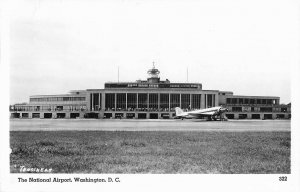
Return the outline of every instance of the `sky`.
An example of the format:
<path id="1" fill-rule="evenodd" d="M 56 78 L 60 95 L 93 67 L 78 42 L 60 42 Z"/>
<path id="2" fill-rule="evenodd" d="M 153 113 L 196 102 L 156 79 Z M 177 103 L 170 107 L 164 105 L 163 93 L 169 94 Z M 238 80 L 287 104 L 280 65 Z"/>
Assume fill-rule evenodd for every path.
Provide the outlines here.
<path id="1" fill-rule="evenodd" d="M 94 89 L 102 89 L 105 82 L 118 80 L 118 66 L 119 68 L 119 81 L 133 81 L 147 78 L 147 70 L 151 68 L 153 61 L 161 73 L 161 79 L 168 79 L 172 82 L 191 82 L 202 83 L 203 89 L 210 90 L 232 91 L 237 95 L 272 96 L 279 96 L 282 104 L 291 102 L 291 66 L 295 64 L 295 57 L 298 53 L 298 48 L 295 42 L 298 38 L 297 13 L 297 7 L 288 1 L 269 0 L 251 1 L 224 1 L 166 0 L 158 1 L 130 0 L 96 1 L 33 0 L 20 2 L 17 6 L 11 6 L 9 21 L 9 38 L 10 104 L 28 102 L 30 95 L 57 94 L 65 94 L 71 90 Z"/>

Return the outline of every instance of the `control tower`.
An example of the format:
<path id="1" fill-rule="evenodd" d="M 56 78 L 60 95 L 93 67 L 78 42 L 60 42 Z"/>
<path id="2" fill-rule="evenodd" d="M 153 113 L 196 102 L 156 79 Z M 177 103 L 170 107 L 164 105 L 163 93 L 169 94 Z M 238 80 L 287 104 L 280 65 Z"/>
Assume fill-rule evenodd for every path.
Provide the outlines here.
<path id="1" fill-rule="evenodd" d="M 153 61 L 153 65 L 152 69 L 149 69 L 147 73 L 148 73 L 149 77 L 147 78 L 147 82 L 150 83 L 158 83 L 160 82 L 160 78 L 159 76 L 160 72 L 159 70 L 155 68 L 154 62 Z"/>

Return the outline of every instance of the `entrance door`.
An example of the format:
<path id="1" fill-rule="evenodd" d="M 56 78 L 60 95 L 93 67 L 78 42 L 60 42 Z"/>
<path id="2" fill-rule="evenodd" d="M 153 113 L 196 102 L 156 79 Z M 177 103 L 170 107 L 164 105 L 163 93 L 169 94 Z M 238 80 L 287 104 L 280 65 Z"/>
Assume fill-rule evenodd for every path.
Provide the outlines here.
<path id="1" fill-rule="evenodd" d="M 158 113 L 150 113 L 150 119 L 158 119 Z"/>

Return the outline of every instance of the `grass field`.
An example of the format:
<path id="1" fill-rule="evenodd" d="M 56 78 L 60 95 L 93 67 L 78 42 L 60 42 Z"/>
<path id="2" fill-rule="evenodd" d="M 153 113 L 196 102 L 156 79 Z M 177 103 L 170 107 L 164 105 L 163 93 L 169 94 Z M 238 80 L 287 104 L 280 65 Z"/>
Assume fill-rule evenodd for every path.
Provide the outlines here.
<path id="1" fill-rule="evenodd" d="M 290 132 L 168 132 L 160 131 L 142 132 L 112 131 L 30 131 L 24 132 L 20 131 L 10 131 L 10 139 L 12 152 L 10 158 L 11 172 L 15 173 L 19 171 L 20 166 L 35 168 L 52 168 L 54 173 L 237 173 L 290 173 Z"/>

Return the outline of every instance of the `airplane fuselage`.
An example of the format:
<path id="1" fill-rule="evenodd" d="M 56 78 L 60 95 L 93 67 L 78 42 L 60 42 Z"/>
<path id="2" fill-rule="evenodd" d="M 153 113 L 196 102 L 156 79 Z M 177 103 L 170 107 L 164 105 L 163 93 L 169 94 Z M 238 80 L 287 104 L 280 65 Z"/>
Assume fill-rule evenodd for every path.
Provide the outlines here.
<path id="1" fill-rule="evenodd" d="M 228 109 L 221 107 L 214 107 L 205 109 L 201 109 L 192 111 L 185 112 L 181 109 L 178 107 L 175 108 L 176 113 L 176 117 L 179 118 L 183 119 L 186 118 L 190 119 L 191 118 L 203 118 L 203 117 L 208 119 L 209 120 L 216 120 L 219 118 L 221 119 L 219 120 L 225 119 L 225 116 L 222 114 L 227 111 L 228 111 Z"/>

